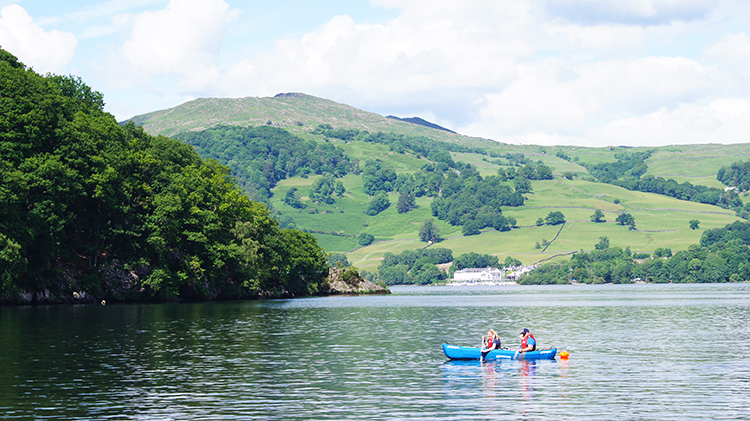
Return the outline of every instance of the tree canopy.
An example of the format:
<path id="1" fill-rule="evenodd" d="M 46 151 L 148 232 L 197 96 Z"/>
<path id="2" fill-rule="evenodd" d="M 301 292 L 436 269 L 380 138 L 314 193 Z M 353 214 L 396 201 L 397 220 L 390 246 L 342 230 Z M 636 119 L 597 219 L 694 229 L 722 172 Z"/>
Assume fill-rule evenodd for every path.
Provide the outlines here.
<path id="1" fill-rule="evenodd" d="M 155 300 L 257 297 L 261 293 L 305 295 L 315 293 L 327 274 L 326 256 L 311 234 L 280 228 L 264 204 L 249 200 L 227 168 L 212 160 L 203 161 L 190 145 L 165 137 L 149 135 L 131 123 L 121 126 L 103 108 L 103 97 L 74 76 L 40 76 L 0 49 L 0 161 L 0 302 L 16 302 L 21 292 L 37 296 L 72 297 L 74 292 L 114 300 Z"/>
<path id="2" fill-rule="evenodd" d="M 359 161 L 346 156 L 342 149 L 328 143 L 318 143 L 314 141 L 305 141 L 283 129 L 270 126 L 244 127 L 230 126 L 220 126 L 197 132 L 192 131 L 179 133 L 175 137 L 195 147 L 198 153 L 205 158 L 212 158 L 229 167 L 237 179 L 240 186 L 255 200 L 267 202 L 271 194 L 271 190 L 279 181 L 295 176 L 306 176 L 310 174 L 329 174 L 334 177 L 340 177 L 352 172 L 359 173 Z"/>

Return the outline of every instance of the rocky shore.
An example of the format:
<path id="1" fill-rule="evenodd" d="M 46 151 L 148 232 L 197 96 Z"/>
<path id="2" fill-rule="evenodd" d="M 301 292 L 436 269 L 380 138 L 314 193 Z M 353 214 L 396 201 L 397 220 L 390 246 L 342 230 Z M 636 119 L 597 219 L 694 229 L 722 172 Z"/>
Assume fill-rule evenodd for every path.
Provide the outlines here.
<path id="1" fill-rule="evenodd" d="M 329 268 L 328 282 L 321 287 L 321 293 L 326 295 L 351 294 L 388 294 L 391 292 L 386 288 L 360 277 L 356 268 Z"/>

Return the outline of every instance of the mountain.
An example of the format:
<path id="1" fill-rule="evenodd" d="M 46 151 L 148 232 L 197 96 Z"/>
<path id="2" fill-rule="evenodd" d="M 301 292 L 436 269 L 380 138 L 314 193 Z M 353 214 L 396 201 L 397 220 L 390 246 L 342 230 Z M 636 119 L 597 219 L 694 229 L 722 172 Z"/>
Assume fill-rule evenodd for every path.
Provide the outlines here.
<path id="1" fill-rule="evenodd" d="M 452 249 L 454 256 L 470 252 L 496 254 L 502 262 L 508 255 L 528 264 L 550 259 L 566 259 L 570 253 L 591 249 L 606 235 L 613 246 L 628 247 L 634 252 L 651 253 L 658 248 L 682 250 L 699 241 L 705 229 L 720 228 L 738 219 L 736 206 L 724 201 L 721 207 L 703 203 L 696 193 L 689 202 L 689 190 L 709 189 L 700 194 L 722 198 L 724 186 L 715 178 L 720 168 L 750 157 L 750 145 L 679 145 L 649 148 L 512 145 L 461 135 L 436 128 L 381 116 L 336 102 L 294 92 L 270 98 L 199 99 L 168 109 L 132 118 L 149 133 L 170 135 L 194 145 L 201 156 L 214 158 L 236 171 L 245 171 L 250 182 L 275 173 L 267 187 L 272 195 L 267 200 L 282 222 L 312 232 L 328 252 L 346 252 L 349 261 L 363 269 L 374 272 L 386 254 L 424 248 L 417 232 L 424 221 L 434 217 L 443 239 L 437 246 Z M 378 160 L 397 177 L 440 172 L 443 180 L 466 173 L 462 165 L 468 164 L 483 178 L 543 165 L 551 170 L 550 179 L 532 179 L 522 206 L 502 206 L 502 215 L 507 220 L 514 219 L 517 225 L 508 231 L 480 227 L 478 235 L 465 235 L 470 215 L 457 225 L 434 216 L 432 205 L 449 190 L 414 197 L 415 208 L 399 214 L 397 189 L 383 192 L 391 206 L 372 214 L 367 213 L 377 197 L 360 172 L 342 170 L 332 181 L 310 169 L 298 168 L 281 177 L 271 161 L 251 163 L 252 156 L 271 156 L 270 151 L 246 153 L 261 145 L 271 147 L 257 136 L 276 136 L 270 130 L 285 130 L 298 138 L 297 143 L 313 141 L 318 145 L 327 145 L 364 169 L 367 161 Z M 628 157 L 641 159 L 614 185 L 600 181 L 601 174 L 616 166 Z M 562 212 L 567 222 L 562 225 L 537 224 L 551 213 Z M 624 212 L 635 218 L 635 231 L 614 222 Z M 341 183 L 342 195 L 320 196 L 321 188 Z M 603 211 L 605 223 L 591 222 L 595 210 Z M 373 235 L 374 243 L 361 248 L 360 239 Z M 671 191 L 671 196 L 646 192 L 662 190 L 662 184 Z M 519 187 L 510 179 L 499 183 L 514 189 Z M 466 180 L 459 188 L 476 186 L 474 181 Z M 699 228 L 692 230 L 690 221 L 699 220 Z M 247 126 L 255 127 L 250 133 L 239 130 Z M 674 185 L 685 193 L 681 196 L 673 191 Z M 649 187 L 661 177 L 666 180 Z M 446 164 L 445 153 L 453 164 Z M 220 127 L 237 127 L 231 131 Z"/>
<path id="2" fill-rule="evenodd" d="M 136 116 L 130 119 L 137 125 L 142 125 L 148 133 L 170 136 L 183 131 L 198 131 L 221 125 L 255 126 L 266 125 L 283 128 L 297 135 L 304 136 L 321 124 L 328 124 L 338 128 L 365 130 L 372 132 L 396 132 L 413 136 L 428 136 L 440 140 L 475 146 L 483 146 L 492 145 L 492 141 L 464 136 L 442 129 L 386 117 L 332 101 L 300 93 L 282 93 L 272 97 L 220 98 L 202 98 L 190 101 L 172 108 Z"/>
<path id="3" fill-rule="evenodd" d="M 453 131 L 438 125 L 425 120 L 418 117 L 405 118 L 401 118 L 394 116 L 390 115 L 385 118 L 398 120 L 436 129 L 445 131 L 456 134 L 457 133 Z"/>

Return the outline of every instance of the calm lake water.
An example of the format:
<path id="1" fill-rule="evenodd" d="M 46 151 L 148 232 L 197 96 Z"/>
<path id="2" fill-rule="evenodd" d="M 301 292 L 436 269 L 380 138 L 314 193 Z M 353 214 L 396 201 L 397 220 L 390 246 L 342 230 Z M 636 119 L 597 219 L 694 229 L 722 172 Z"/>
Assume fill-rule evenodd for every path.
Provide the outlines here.
<path id="1" fill-rule="evenodd" d="M 260 420 L 317 419 L 459 420 L 476 419 L 581 419 L 620 420 L 750 419 L 750 284 L 666 285 L 511 287 L 395 287 L 391 296 L 335 297 L 255 302 L 0 308 L 0 419 L 256 419 Z M 440 347 L 442 341 L 476 346 L 482 334 L 492 327 L 501 334 L 504 345 L 517 346 L 521 328 L 528 326 L 542 347 L 553 346 L 570 353 L 569 361 L 448 362 Z"/>

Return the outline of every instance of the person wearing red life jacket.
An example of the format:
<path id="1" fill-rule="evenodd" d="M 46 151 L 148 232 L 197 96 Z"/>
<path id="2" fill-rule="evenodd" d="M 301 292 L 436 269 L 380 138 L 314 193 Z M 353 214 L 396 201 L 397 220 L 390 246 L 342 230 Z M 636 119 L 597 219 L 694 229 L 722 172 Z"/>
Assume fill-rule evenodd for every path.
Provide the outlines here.
<path id="1" fill-rule="evenodd" d="M 527 352 L 536 350 L 536 341 L 534 337 L 527 328 L 524 328 L 520 334 L 521 342 L 521 346 L 517 352 Z"/>
<path id="2" fill-rule="evenodd" d="M 483 336 L 482 338 L 481 359 L 483 360 L 490 351 L 501 348 L 501 342 L 498 334 L 494 330 L 490 329 L 487 333 L 487 337 Z"/>

